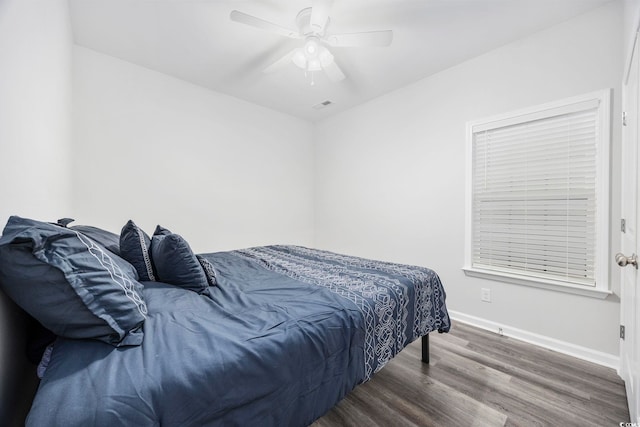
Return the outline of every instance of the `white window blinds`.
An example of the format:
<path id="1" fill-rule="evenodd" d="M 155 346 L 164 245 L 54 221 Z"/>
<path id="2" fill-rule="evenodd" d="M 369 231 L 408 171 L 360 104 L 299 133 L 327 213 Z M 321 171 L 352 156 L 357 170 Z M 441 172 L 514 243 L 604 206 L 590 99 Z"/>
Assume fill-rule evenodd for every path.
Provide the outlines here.
<path id="1" fill-rule="evenodd" d="M 471 125 L 471 212 L 470 259 L 472 268 L 515 276 L 583 286 L 596 286 L 598 230 L 599 147 L 603 130 L 601 122 L 600 99 L 588 99 L 481 123 Z"/>

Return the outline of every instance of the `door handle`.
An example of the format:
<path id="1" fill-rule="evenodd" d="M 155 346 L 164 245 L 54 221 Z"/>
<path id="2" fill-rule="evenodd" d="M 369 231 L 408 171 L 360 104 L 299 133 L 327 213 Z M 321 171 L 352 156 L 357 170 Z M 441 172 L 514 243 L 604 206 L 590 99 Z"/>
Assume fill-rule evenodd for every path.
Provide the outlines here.
<path id="1" fill-rule="evenodd" d="M 617 253 L 615 257 L 616 262 L 619 266 L 624 267 L 628 265 L 633 265 L 637 270 L 638 268 L 638 261 L 637 257 L 635 253 L 628 257 L 621 253 Z"/>

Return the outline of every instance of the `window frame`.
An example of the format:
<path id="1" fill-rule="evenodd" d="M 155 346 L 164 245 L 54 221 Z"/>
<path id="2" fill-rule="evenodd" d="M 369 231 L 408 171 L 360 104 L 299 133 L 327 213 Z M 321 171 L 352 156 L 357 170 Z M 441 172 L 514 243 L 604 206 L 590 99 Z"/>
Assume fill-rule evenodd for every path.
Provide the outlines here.
<path id="1" fill-rule="evenodd" d="M 466 173 L 465 188 L 465 256 L 463 270 L 468 276 L 582 295 L 603 299 L 612 293 L 609 285 L 610 185 L 611 105 L 611 89 L 606 89 L 514 111 L 477 120 L 469 121 L 466 126 L 465 169 Z M 473 157 L 474 129 L 492 127 L 496 129 L 507 125 L 503 123 L 525 123 L 541 117 L 552 117 L 560 115 L 551 112 L 576 104 L 594 101 L 599 101 L 597 118 L 600 129 L 597 140 L 596 177 L 596 211 L 595 286 L 574 284 L 542 278 L 538 278 L 473 267 Z"/>

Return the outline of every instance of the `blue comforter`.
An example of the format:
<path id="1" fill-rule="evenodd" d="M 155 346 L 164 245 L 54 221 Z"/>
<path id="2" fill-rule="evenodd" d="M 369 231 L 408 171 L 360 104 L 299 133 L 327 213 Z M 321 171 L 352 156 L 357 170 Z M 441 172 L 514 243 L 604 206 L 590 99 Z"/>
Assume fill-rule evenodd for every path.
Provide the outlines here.
<path id="1" fill-rule="evenodd" d="M 438 276 L 429 269 L 369 260 L 295 246 L 269 246 L 203 255 L 215 266 L 218 284 L 211 289 L 211 298 L 170 285 L 156 282 L 144 282 L 144 296 L 149 312 L 144 325 L 144 340 L 141 346 L 116 348 L 100 341 L 58 339 L 27 420 L 27 426 L 253 426 L 305 426 L 324 414 L 358 384 L 367 380 L 408 343 L 432 331 L 447 332 L 450 324 L 445 305 L 445 294 Z"/>

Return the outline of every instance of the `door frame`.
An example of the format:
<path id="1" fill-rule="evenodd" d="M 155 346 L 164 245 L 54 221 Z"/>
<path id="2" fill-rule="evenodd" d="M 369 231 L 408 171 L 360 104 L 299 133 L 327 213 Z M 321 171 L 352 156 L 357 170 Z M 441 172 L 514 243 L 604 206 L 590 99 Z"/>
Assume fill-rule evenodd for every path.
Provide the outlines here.
<path id="1" fill-rule="evenodd" d="M 636 94 L 627 93 L 626 89 L 632 69 L 634 59 L 640 62 L 640 46 L 636 46 L 640 43 L 640 8 L 636 8 L 634 15 L 630 32 L 624 35 L 627 39 L 625 43 L 628 49 L 625 53 L 625 61 L 623 71 L 622 89 L 623 109 L 628 105 L 626 100 L 631 96 L 636 96 L 637 102 L 635 116 L 628 119 L 637 122 L 636 143 L 640 137 L 640 71 L 637 78 Z M 640 341 L 640 331 L 636 328 L 637 322 L 627 331 L 634 334 L 632 340 L 627 334 L 627 340 L 620 339 L 620 363 L 619 374 L 625 381 L 625 386 L 627 393 L 627 398 L 631 421 L 640 423 L 640 407 L 636 401 L 640 399 L 640 392 L 637 379 L 635 384 L 630 384 L 634 379 L 630 368 L 626 365 L 625 360 L 631 359 L 635 350 L 630 347 L 630 340 L 637 346 Z M 625 286 L 625 274 L 623 273 L 620 278 L 621 293 L 620 310 L 621 325 L 626 324 L 628 312 L 632 310 L 637 311 L 633 306 L 633 301 L 628 300 L 625 296 L 623 290 Z M 640 226 L 640 184 L 636 181 L 636 226 Z M 636 230 L 635 254 L 639 254 L 640 236 Z M 640 166 L 639 153 L 636 153 L 636 173 L 638 175 Z M 640 292 L 638 288 L 638 277 L 636 274 L 635 293 Z M 622 180 L 628 179 L 624 175 L 620 175 Z M 625 138 L 624 129 L 621 137 Z M 622 157 L 626 154 L 621 152 Z M 626 353 L 630 351 L 630 356 Z"/>

